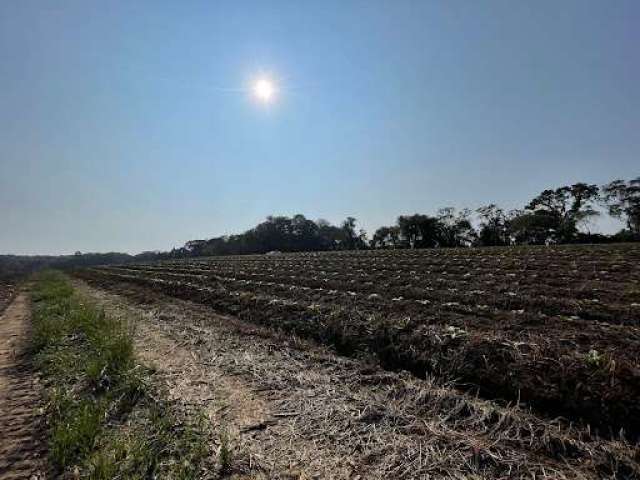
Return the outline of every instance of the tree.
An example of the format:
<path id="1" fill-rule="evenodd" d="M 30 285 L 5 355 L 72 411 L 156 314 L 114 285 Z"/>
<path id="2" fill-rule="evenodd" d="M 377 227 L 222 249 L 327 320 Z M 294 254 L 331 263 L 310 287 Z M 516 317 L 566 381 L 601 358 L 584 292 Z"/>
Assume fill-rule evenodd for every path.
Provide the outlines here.
<path id="1" fill-rule="evenodd" d="M 341 226 L 343 233 L 344 233 L 345 241 L 349 242 L 350 241 L 354 241 L 357 236 L 356 233 L 356 226 L 357 220 L 353 217 L 347 217 L 343 222 Z"/>
<path id="2" fill-rule="evenodd" d="M 599 188 L 595 185 L 590 185 L 583 183 L 577 183 L 568 188 L 569 193 L 572 198 L 572 204 L 569 213 L 578 226 L 584 221 L 599 214 L 593 207 L 592 203 L 599 199 Z"/>
<path id="3" fill-rule="evenodd" d="M 508 226 L 508 218 L 503 209 L 494 204 L 490 204 L 485 206 L 481 207 L 476 210 L 480 218 L 480 228 L 478 236 L 478 243 L 483 246 L 504 246 L 510 244 L 510 238 Z"/>
<path id="4" fill-rule="evenodd" d="M 293 242 L 296 250 L 319 250 L 321 245 L 319 234 L 319 228 L 316 223 L 304 217 L 304 215 L 298 214 L 291 219 L 291 233 L 293 236 Z"/>
<path id="5" fill-rule="evenodd" d="M 183 248 L 187 253 L 189 255 L 195 256 L 199 256 L 203 254 L 203 250 L 207 242 L 204 240 L 192 240 L 187 242 L 186 242 Z"/>
<path id="6" fill-rule="evenodd" d="M 599 197 L 599 190 L 597 186 L 583 183 L 577 183 L 573 185 L 560 187 L 554 190 L 550 189 L 543 191 L 524 208 L 535 213 L 537 217 L 531 217 L 528 223 L 534 220 L 538 227 L 546 224 L 548 232 L 548 237 L 547 241 L 551 240 L 565 243 L 571 241 L 576 237 L 579 225 L 585 222 L 590 218 L 599 214 L 592 205 Z"/>
<path id="7" fill-rule="evenodd" d="M 470 210 L 464 209 L 457 214 L 454 208 L 450 207 L 439 209 L 437 219 L 439 223 L 438 228 L 438 245 L 444 247 L 451 247 L 470 246 L 473 242 L 476 236 L 475 230 L 471 224 L 469 218 L 471 214 Z"/>
<path id="8" fill-rule="evenodd" d="M 397 226 L 392 226 L 390 227 L 384 226 L 377 229 L 371 241 L 371 246 L 374 248 L 389 248 L 387 247 L 396 248 L 399 244 L 400 232 L 400 228 Z"/>
<path id="9" fill-rule="evenodd" d="M 397 220 L 397 224 L 400 230 L 402 236 L 409 244 L 411 248 L 423 248 L 434 247 L 438 245 L 439 222 L 437 218 L 426 215 L 418 214 L 407 216 L 399 216 Z"/>
<path id="10" fill-rule="evenodd" d="M 315 222 L 318 227 L 318 233 L 321 247 L 320 250 L 332 250 L 337 248 L 343 240 L 343 232 L 341 228 L 333 225 L 325 219 L 319 219 Z"/>
<path id="11" fill-rule="evenodd" d="M 356 226 L 357 220 L 353 217 L 347 217 L 342 224 L 341 228 L 343 235 L 342 247 L 346 249 L 359 249 L 366 248 L 366 232 L 361 228 L 357 234 L 356 231 Z"/>
<path id="12" fill-rule="evenodd" d="M 510 236 L 514 238 L 516 244 L 541 245 L 556 241 L 556 230 L 558 226 L 558 222 L 556 217 L 544 211 L 538 211 L 528 212 L 521 210 L 515 210 L 511 212 L 511 217 L 508 221 L 508 229 Z"/>
<path id="13" fill-rule="evenodd" d="M 627 227 L 633 235 L 640 235 L 640 176 L 627 182 L 623 180 L 615 180 L 602 188 L 605 203 L 608 208 L 609 214 L 617 218 L 625 217 Z"/>

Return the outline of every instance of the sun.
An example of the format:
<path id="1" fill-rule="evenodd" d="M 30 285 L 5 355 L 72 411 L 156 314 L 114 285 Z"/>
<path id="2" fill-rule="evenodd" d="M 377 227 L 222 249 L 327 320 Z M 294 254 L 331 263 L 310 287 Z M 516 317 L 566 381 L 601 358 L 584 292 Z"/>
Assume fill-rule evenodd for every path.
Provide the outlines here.
<path id="1" fill-rule="evenodd" d="M 254 82 L 252 90 L 255 98 L 264 103 L 270 103 L 274 98 L 276 93 L 276 89 L 273 81 L 265 77 L 263 77 L 258 79 Z"/>

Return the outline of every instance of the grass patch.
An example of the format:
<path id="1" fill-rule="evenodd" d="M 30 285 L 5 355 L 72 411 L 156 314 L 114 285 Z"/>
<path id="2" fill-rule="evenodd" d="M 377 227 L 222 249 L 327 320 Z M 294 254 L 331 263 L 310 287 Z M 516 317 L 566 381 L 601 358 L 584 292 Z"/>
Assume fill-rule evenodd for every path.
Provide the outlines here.
<path id="1" fill-rule="evenodd" d="M 35 278 L 31 293 L 33 304 L 33 325 L 32 348 L 36 364 L 48 385 L 49 459 L 52 469 L 58 473 L 80 472 L 81 477 L 95 479 L 196 478 L 209 455 L 206 422 L 178 419 L 177 413 L 149 381 L 150 371 L 136 362 L 132 336 L 132 325 L 125 320 L 110 318 L 100 309 L 76 294 L 66 276 L 59 272 L 51 271 L 42 273 Z"/>
<path id="2" fill-rule="evenodd" d="M 230 472 L 232 464 L 233 458 L 232 451 L 230 445 L 230 439 L 229 434 L 226 428 L 223 428 L 220 433 L 219 438 L 218 461 L 221 473 L 225 474 Z"/>

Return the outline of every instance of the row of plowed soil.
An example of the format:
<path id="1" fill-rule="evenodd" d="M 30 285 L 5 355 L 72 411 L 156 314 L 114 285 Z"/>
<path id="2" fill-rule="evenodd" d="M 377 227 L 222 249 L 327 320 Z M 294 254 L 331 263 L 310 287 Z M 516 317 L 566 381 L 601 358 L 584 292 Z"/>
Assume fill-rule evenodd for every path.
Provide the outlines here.
<path id="1" fill-rule="evenodd" d="M 431 250 L 414 253 L 410 251 L 330 252 L 319 254 L 289 254 L 281 256 L 251 256 L 164 262 L 153 265 L 126 266 L 130 270 L 203 276 L 256 283 L 274 283 L 318 290 L 336 290 L 364 296 L 384 292 L 397 299 L 444 304 L 459 304 L 465 307 L 501 310 L 523 310 L 540 314 L 574 316 L 582 319 L 637 325 L 640 312 L 640 248 L 636 245 L 613 246 L 486 249 L 464 250 Z"/>
<path id="2" fill-rule="evenodd" d="M 622 428 L 629 437 L 638 438 L 640 428 L 640 336 L 636 305 L 630 292 L 638 290 L 638 247 L 625 246 L 601 248 L 499 249 L 410 252 L 355 253 L 237 257 L 83 271 L 82 276 L 97 283 L 124 282 L 146 286 L 171 295 L 204 303 L 223 313 L 234 314 L 246 320 L 302 335 L 331 345 L 344 354 L 372 353 L 388 368 L 409 370 L 423 378 L 426 371 L 492 398 L 525 402 L 546 415 L 561 415 L 572 421 L 589 423 L 603 435 L 617 436 Z M 581 284 L 564 283 L 567 292 L 584 292 L 589 288 L 596 318 L 607 316 L 606 321 L 552 312 L 560 296 L 547 305 L 548 284 L 566 271 L 577 278 L 586 277 Z M 491 298 L 507 287 L 514 304 Z M 470 291 L 490 292 L 481 299 L 468 301 Z M 400 292 L 393 283 L 398 275 L 403 282 L 414 279 Z M 499 268 L 503 278 L 497 287 L 491 268 Z M 389 281 L 374 278 L 381 272 L 394 272 Z M 579 294 L 564 293 L 569 306 Z M 520 286 L 525 284 L 527 301 L 523 303 Z M 434 289 L 443 277 L 448 288 Z M 539 282 L 541 294 L 535 295 L 535 278 Z M 599 280 L 592 279 L 594 269 L 600 276 Z M 474 271 L 480 267 L 485 276 Z"/>

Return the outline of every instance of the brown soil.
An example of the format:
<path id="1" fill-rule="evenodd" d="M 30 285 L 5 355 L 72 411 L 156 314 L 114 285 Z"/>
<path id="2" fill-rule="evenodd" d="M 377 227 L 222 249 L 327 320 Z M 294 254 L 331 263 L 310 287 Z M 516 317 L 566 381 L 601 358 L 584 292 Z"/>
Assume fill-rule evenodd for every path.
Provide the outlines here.
<path id="1" fill-rule="evenodd" d="M 0 318 L 0 479 L 45 479 L 44 451 L 41 443 L 40 386 L 37 378 L 34 374 L 26 351 L 30 325 L 30 312 L 28 300 L 25 294 L 19 294 Z"/>
<path id="2" fill-rule="evenodd" d="M 76 286 L 113 315 L 136 319 L 136 349 L 143 361 L 157 369 L 157 380 L 165 384 L 173 400 L 178 400 L 186 411 L 205 411 L 218 431 L 228 430 L 233 455 L 233 478 L 345 479 L 484 478 L 638 478 L 639 450 L 622 442 L 595 438 L 587 430 L 576 430 L 553 421 L 542 419 L 518 408 L 508 408 L 464 394 L 431 380 L 420 380 L 406 373 L 390 373 L 360 361 L 341 357 L 320 346 L 230 317 L 220 315 L 203 305 L 168 297 L 144 288 L 114 283 L 107 292 L 76 281 Z"/>
<path id="3" fill-rule="evenodd" d="M 4 312 L 5 308 L 9 305 L 15 296 L 17 289 L 15 285 L 7 282 L 0 279 L 0 315 Z"/>

